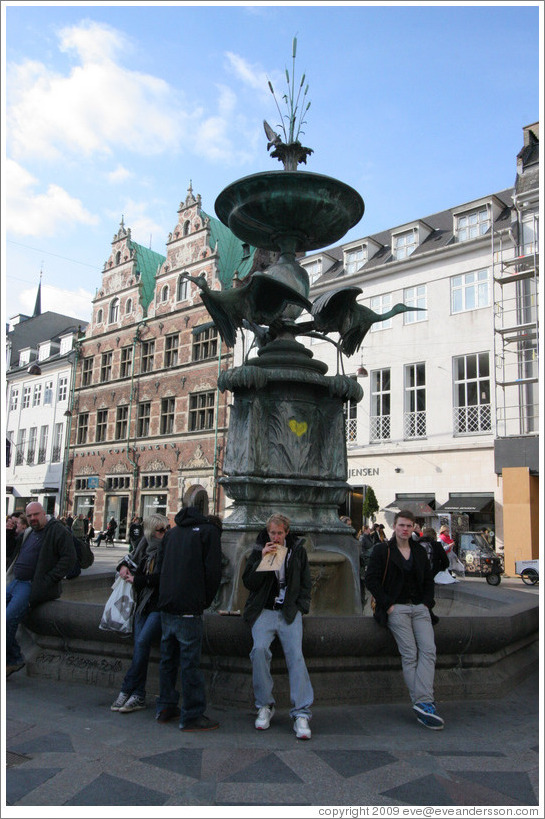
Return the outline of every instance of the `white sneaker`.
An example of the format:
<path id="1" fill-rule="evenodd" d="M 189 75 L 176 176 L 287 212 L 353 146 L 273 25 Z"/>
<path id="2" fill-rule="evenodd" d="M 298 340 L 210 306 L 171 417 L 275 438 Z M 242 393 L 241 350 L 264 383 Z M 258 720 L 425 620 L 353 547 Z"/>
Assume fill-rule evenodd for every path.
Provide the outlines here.
<path id="1" fill-rule="evenodd" d="M 130 695 L 121 691 L 118 696 L 111 706 L 111 711 L 119 711 L 126 703 L 129 699 Z"/>
<path id="2" fill-rule="evenodd" d="M 309 724 L 308 717 L 300 716 L 295 719 L 294 726 L 294 730 L 298 739 L 305 740 L 309 740 L 311 737 L 311 730 Z"/>
<path id="3" fill-rule="evenodd" d="M 255 723 L 255 728 L 258 730 L 267 730 L 270 726 L 270 722 L 274 714 L 275 710 L 273 705 L 269 706 L 260 707 L 258 713 Z"/>

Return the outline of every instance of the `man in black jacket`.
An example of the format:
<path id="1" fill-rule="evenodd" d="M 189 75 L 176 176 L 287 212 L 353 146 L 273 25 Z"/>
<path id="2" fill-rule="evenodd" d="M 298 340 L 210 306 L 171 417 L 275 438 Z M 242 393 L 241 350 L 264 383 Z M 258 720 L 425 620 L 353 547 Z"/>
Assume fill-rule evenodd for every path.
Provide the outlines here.
<path id="1" fill-rule="evenodd" d="M 199 731 L 216 729 L 220 725 L 205 716 L 206 700 L 204 678 L 200 666 L 203 631 L 203 612 L 213 601 L 221 581 L 221 537 L 219 528 L 210 522 L 193 506 L 181 510 L 175 517 L 175 527 L 166 532 L 159 557 L 160 570 L 159 593 L 157 608 L 161 613 L 162 634 L 160 668 L 160 692 L 157 701 L 156 720 L 163 723 L 180 716 L 180 729 L 184 731 Z M 178 672 L 181 667 L 182 709 L 178 708 L 179 693 L 176 689 Z"/>
<path id="2" fill-rule="evenodd" d="M 42 505 L 33 501 L 26 508 L 26 516 L 29 526 L 25 531 L 20 545 L 16 552 L 8 574 L 8 584 L 6 590 L 6 677 L 23 668 L 25 662 L 21 649 L 16 639 L 18 625 L 31 608 L 43 602 L 59 598 L 62 590 L 61 581 L 76 563 L 76 552 L 70 531 L 57 520 L 48 518 Z"/>
<path id="3" fill-rule="evenodd" d="M 444 728 L 444 721 L 436 712 L 433 687 L 434 683 L 436 652 L 431 613 L 434 603 L 434 577 L 431 564 L 423 547 L 411 538 L 415 520 L 413 513 L 407 510 L 400 510 L 394 518 L 394 534 L 389 542 L 376 544 L 371 555 L 365 578 L 366 586 L 376 600 L 375 618 L 380 624 L 388 627 L 395 639 L 401 656 L 404 677 L 418 722 L 431 729 L 438 730 Z"/>
<path id="4" fill-rule="evenodd" d="M 252 628 L 253 647 L 250 656 L 252 662 L 254 694 L 258 712 L 254 727 L 259 730 L 267 730 L 274 712 L 273 682 L 270 670 L 271 655 L 270 646 L 277 634 L 283 649 L 288 670 L 292 707 L 289 714 L 294 721 L 294 730 L 298 739 L 307 740 L 311 738 L 310 722 L 313 691 L 302 651 L 302 615 L 309 612 L 311 595 L 311 579 L 307 555 L 302 538 L 295 538 L 290 532 L 290 520 L 281 514 L 274 514 L 267 521 L 266 528 L 258 534 L 256 545 L 249 557 L 243 575 L 243 583 L 250 592 L 242 617 Z M 262 560 L 271 560 L 281 546 L 287 549 L 279 567 L 263 571 Z"/>

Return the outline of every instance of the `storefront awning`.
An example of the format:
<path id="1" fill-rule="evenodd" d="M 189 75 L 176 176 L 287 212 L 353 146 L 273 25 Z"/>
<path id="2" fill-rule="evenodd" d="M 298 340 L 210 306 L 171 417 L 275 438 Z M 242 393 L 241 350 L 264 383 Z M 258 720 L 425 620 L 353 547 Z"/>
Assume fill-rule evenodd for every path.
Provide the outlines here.
<path id="1" fill-rule="evenodd" d="M 384 508 L 384 511 L 397 512 L 404 510 L 411 511 L 417 517 L 433 517 L 436 513 L 432 507 L 435 503 L 435 499 L 434 495 L 402 495 L 396 497 L 395 501 Z"/>
<path id="2" fill-rule="evenodd" d="M 476 495 L 458 496 L 450 497 L 448 501 L 437 509 L 437 513 L 448 513 L 452 512 L 463 513 L 476 513 L 481 512 L 494 501 L 494 496 L 491 494 L 487 495 Z"/>

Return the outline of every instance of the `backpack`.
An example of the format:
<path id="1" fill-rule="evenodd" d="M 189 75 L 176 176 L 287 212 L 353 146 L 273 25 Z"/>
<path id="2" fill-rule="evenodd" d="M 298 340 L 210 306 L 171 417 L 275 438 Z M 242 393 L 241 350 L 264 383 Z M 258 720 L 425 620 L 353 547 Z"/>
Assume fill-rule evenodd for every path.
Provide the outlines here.
<path id="1" fill-rule="evenodd" d="M 79 563 L 82 569 L 87 569 L 94 563 L 94 554 L 88 543 L 78 538 L 74 535 L 72 535 Z"/>

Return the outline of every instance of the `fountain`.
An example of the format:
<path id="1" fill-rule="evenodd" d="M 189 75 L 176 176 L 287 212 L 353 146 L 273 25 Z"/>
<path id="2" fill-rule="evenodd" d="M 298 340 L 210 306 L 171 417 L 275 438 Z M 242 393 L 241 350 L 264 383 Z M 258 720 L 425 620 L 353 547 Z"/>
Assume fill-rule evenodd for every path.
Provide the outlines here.
<path id="1" fill-rule="evenodd" d="M 372 323 L 382 318 L 356 302 L 359 288 L 338 288 L 309 303 L 309 281 L 295 254 L 336 243 L 361 219 L 365 206 L 359 194 L 344 183 L 322 175 L 296 170 L 312 151 L 299 143 L 295 115 L 299 102 L 294 99 L 293 77 L 286 142 L 265 123 L 272 155 L 283 163 L 285 170 L 255 174 L 232 183 L 216 198 L 216 214 L 241 241 L 280 253 L 277 262 L 236 289 L 224 292 L 212 291 L 203 280 L 193 278 L 224 342 L 233 347 L 237 331 L 253 330 L 258 348 L 257 355 L 220 375 L 218 389 L 234 394 L 221 484 L 234 504 L 223 525 L 222 548 L 229 565 L 213 611 L 206 615 L 202 665 L 208 679 L 210 702 L 247 708 L 253 702 L 250 665 L 251 633 L 241 617 L 220 615 L 241 613 L 247 594 L 240 579 L 259 530 L 274 510 L 289 515 L 293 531 L 305 537 L 313 584 L 311 609 L 304 621 L 303 649 L 318 703 L 406 701 L 397 647 L 389 632 L 376 626 L 368 606 L 362 612 L 359 575 L 359 545 L 350 529 L 339 520 L 338 509 L 348 491 L 344 402 L 362 400 L 361 386 L 342 372 L 342 355 L 357 351 Z M 538 598 L 486 586 L 460 584 L 436 588 L 438 623 L 436 630 L 437 658 L 435 687 L 438 699 L 500 696 L 538 665 Z M 33 651 L 26 650 L 28 674 L 76 681 L 118 689 L 132 652 L 132 643 L 115 634 L 97 629 L 112 580 L 111 575 L 80 576 L 64 593 L 63 599 L 39 606 L 25 621 L 33 642 Z M 315 335 L 327 340 L 327 332 L 338 332 L 338 370 L 334 375 L 297 339 L 297 335 Z M 149 688 L 157 691 L 157 647 L 150 663 Z M 273 649 L 272 673 L 285 678 L 284 661 Z M 277 686 L 279 706 L 288 705 L 287 681 Z M 312 315 L 310 320 L 298 322 L 304 308 Z M 408 308 L 396 304 L 396 313 Z"/>

